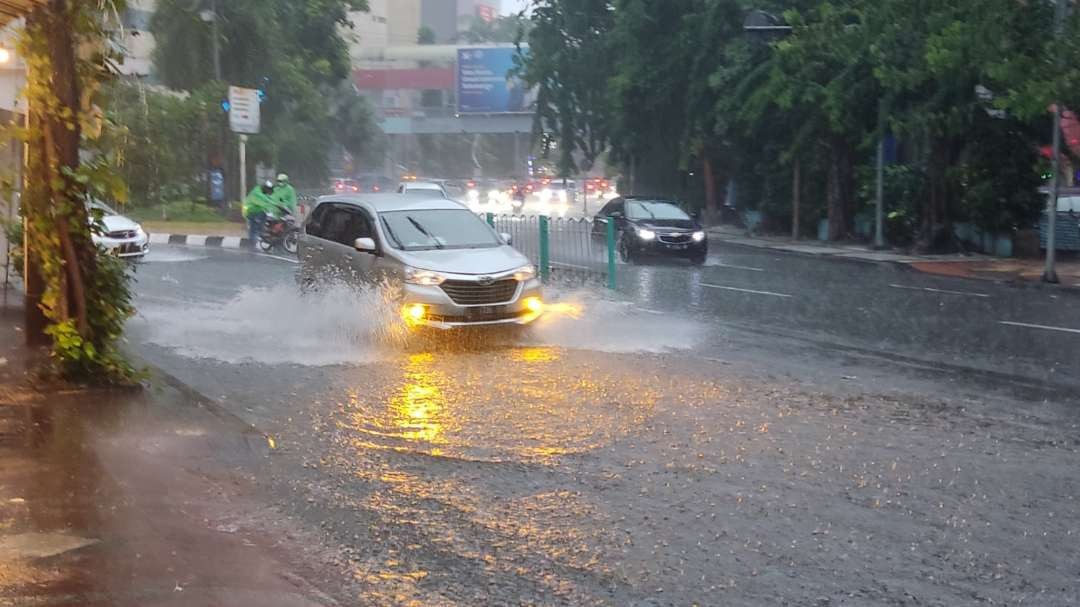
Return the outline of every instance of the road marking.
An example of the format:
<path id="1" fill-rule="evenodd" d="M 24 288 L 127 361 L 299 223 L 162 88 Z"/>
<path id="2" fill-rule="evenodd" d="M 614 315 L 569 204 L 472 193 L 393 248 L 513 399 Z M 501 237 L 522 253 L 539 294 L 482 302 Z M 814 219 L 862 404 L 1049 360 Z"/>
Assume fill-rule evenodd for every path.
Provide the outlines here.
<path id="1" fill-rule="evenodd" d="M 263 253 L 256 253 L 256 255 L 260 257 L 264 257 L 273 259 L 283 261 L 294 264 L 300 264 L 299 260 L 280 256 Z"/>
<path id="2" fill-rule="evenodd" d="M 169 244 L 170 235 L 168 234 L 150 233 L 150 244 Z"/>
<path id="3" fill-rule="evenodd" d="M 584 270 L 591 270 L 592 268 L 585 266 L 578 265 L 560 262 L 550 261 L 552 262 L 548 262 L 553 266 L 567 267 L 572 268 Z"/>
<path id="4" fill-rule="evenodd" d="M 232 236 L 223 238 L 222 243 L 222 248 L 239 249 L 242 241 L 241 237 L 230 237 Z"/>
<path id="5" fill-rule="evenodd" d="M 727 264 L 720 262 L 714 263 L 707 263 L 705 267 L 719 267 L 749 271 L 758 272 L 765 272 L 765 270 L 761 268 L 758 268 L 743 266 Z"/>
<path id="6" fill-rule="evenodd" d="M 1008 321 L 999 321 L 999 324 L 1011 326 L 1035 329 L 1062 332 L 1076 334 L 1080 334 L 1080 329 L 1050 326 Z"/>
<path id="7" fill-rule="evenodd" d="M 200 235 L 188 235 L 186 244 L 189 246 L 206 246 L 208 236 Z"/>
<path id="8" fill-rule="evenodd" d="M 908 286 L 896 284 L 889 284 L 890 287 L 899 289 L 920 291 L 936 293 L 985 298 L 989 298 L 990 294 L 972 292 L 958 291 L 925 287 Z"/>
<path id="9" fill-rule="evenodd" d="M 753 290 L 719 285 L 701 283 L 700 286 L 709 288 L 733 291 L 738 292 L 768 296 L 783 298 L 791 298 L 793 295 L 764 291 Z"/>

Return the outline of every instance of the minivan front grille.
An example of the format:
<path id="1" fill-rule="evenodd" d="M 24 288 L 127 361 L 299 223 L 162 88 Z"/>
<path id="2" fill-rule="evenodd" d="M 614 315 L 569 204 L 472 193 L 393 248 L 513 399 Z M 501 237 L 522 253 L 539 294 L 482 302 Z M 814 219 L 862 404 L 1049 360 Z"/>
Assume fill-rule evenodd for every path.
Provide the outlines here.
<path id="1" fill-rule="evenodd" d="M 441 288 L 457 305 L 488 305 L 506 303 L 512 300 L 516 293 L 519 284 L 517 280 L 511 278 L 497 281 L 484 285 L 478 282 L 457 280 L 448 280 L 441 283 Z"/>

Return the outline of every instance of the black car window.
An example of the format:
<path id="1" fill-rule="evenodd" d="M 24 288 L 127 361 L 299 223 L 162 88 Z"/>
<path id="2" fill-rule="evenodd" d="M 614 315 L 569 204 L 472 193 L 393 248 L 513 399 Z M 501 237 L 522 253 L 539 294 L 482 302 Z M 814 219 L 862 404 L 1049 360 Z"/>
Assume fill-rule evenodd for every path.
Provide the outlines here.
<path id="1" fill-rule="evenodd" d="M 324 233 L 324 226 L 332 205 L 328 204 L 322 204 L 315 208 L 308 220 L 304 231 L 310 236 L 318 238 L 325 238 Z"/>
<path id="2" fill-rule="evenodd" d="M 374 238 L 371 223 L 366 214 L 362 210 L 347 206 L 335 206 L 331 210 L 325 224 L 322 238 L 347 246 L 352 247 L 357 238 Z"/>
<path id="3" fill-rule="evenodd" d="M 609 205 L 610 207 L 605 215 L 610 216 L 616 213 L 621 214 L 625 216 L 625 202 L 621 199 L 617 199 L 610 202 Z"/>

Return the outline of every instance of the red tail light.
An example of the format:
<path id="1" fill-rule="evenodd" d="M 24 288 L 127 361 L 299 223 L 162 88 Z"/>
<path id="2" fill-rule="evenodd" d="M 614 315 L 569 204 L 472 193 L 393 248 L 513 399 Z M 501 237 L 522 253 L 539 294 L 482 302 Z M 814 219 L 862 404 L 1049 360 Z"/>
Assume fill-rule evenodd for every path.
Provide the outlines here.
<path id="1" fill-rule="evenodd" d="M 357 192 L 359 192 L 359 187 L 357 186 L 352 186 L 352 191 Z"/>
<path id="2" fill-rule="evenodd" d="M 373 186 L 373 192 L 377 192 L 381 191 L 381 189 L 380 187 L 376 185 L 377 186 Z"/>
<path id="3" fill-rule="evenodd" d="M 475 181 L 471 181 L 467 182 L 467 187 L 471 188 L 475 188 L 477 184 L 476 183 Z"/>

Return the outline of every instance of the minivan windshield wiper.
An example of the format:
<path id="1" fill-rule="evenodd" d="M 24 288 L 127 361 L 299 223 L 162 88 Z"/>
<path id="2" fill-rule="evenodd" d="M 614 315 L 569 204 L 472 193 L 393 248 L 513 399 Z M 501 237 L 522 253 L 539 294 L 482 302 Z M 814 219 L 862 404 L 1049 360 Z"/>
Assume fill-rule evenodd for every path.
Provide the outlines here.
<path id="1" fill-rule="evenodd" d="M 385 217 L 380 217 L 380 220 L 389 237 L 396 243 L 398 249 L 404 249 L 404 246 L 401 242 L 390 226 Z"/>
<path id="2" fill-rule="evenodd" d="M 443 249 L 444 245 L 438 240 L 416 220 L 411 216 L 407 216 L 407 220 L 422 234 L 431 240 L 434 245 L 437 249 Z"/>

